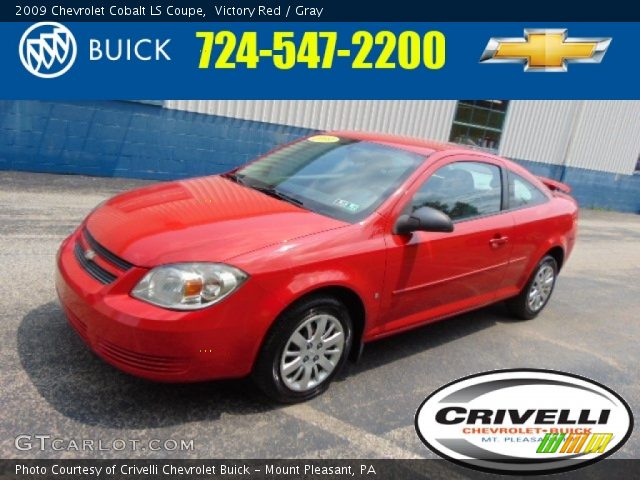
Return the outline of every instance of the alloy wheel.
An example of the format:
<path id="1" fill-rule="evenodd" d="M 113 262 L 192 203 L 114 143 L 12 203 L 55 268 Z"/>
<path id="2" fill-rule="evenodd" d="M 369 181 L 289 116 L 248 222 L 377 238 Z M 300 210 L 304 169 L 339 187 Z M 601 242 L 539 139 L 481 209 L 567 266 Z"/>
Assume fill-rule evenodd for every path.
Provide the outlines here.
<path id="1" fill-rule="evenodd" d="M 287 342 L 283 351 L 280 362 L 280 371 L 281 377 L 286 387 L 297 392 L 306 392 L 316 387 L 325 381 L 331 374 L 339 363 L 344 351 L 345 341 L 345 332 L 340 320 L 331 314 L 323 313 L 314 315 L 307 319 L 296 329 Z"/>
<path id="2" fill-rule="evenodd" d="M 545 264 L 538 270 L 529 290 L 527 301 L 529 309 L 533 312 L 539 311 L 545 304 L 551 293 L 555 279 L 555 272 L 553 267 L 549 264 Z"/>

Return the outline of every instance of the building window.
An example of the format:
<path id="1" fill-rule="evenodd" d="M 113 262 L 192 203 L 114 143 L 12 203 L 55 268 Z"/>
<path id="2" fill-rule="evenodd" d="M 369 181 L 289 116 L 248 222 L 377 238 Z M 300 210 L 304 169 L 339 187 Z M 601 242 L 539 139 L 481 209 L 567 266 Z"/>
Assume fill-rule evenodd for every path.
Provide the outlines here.
<path id="1" fill-rule="evenodd" d="M 449 141 L 460 144 L 474 146 L 494 151 L 498 149 L 509 101 L 505 100 L 459 100 L 457 106 L 456 113 L 454 118 Z"/>

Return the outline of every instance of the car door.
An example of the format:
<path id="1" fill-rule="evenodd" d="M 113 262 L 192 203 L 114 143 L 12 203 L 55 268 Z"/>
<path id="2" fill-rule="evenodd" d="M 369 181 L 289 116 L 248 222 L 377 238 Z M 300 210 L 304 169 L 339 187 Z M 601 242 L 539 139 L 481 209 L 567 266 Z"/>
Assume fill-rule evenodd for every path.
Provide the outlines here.
<path id="1" fill-rule="evenodd" d="M 541 246 L 545 245 L 558 229 L 559 221 L 552 213 L 551 198 L 527 179 L 508 169 L 508 182 L 509 186 L 508 205 L 514 220 L 514 228 L 512 236 L 512 254 L 510 264 L 505 276 L 505 286 L 510 287 L 513 293 L 518 292 L 525 284 L 530 274 L 532 269 L 539 260 Z"/>
<path id="2" fill-rule="evenodd" d="M 511 215 L 504 210 L 506 194 L 503 190 L 505 179 L 504 167 L 499 160 L 488 157 L 470 155 L 465 157 L 446 157 L 427 170 L 421 180 L 417 181 L 407 194 L 408 201 L 401 202 L 393 212 L 387 237 L 387 272 L 383 294 L 381 321 L 377 329 L 380 334 L 406 328 L 477 307 L 491 302 L 502 285 L 511 250 L 509 239 L 513 226 Z M 397 235 L 391 230 L 398 216 L 422 206 L 429 206 L 447 213 L 454 221 L 454 231 L 449 233 L 429 232 L 414 232 L 409 235 Z"/>

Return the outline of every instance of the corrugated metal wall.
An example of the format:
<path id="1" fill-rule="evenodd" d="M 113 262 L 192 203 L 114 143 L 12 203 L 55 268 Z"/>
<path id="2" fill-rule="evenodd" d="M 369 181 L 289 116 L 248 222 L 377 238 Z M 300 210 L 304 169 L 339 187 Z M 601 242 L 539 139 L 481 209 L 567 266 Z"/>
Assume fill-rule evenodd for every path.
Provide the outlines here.
<path id="1" fill-rule="evenodd" d="M 640 151 L 640 101 L 527 101 L 515 100 L 510 102 L 499 151 L 501 155 L 511 158 L 557 165 L 564 165 L 613 173 L 632 174 Z M 164 107 L 193 112 L 322 130 L 338 129 L 376 131 L 444 141 L 448 141 L 457 101 L 354 101 L 350 100 L 286 101 L 178 101 L 166 101 Z"/>
<path id="2" fill-rule="evenodd" d="M 500 155 L 507 157 L 553 164 L 562 164 L 567 153 L 568 141 L 571 134 L 572 120 L 580 106 L 581 102 L 569 101 L 512 101 L 509 106 L 505 123 L 499 151 Z"/>
<path id="3" fill-rule="evenodd" d="M 566 162 L 567 166 L 626 174 L 633 173 L 640 151 L 640 101 L 584 101 L 576 121 L 574 134 L 570 141 Z"/>
<path id="4" fill-rule="evenodd" d="M 448 141 L 457 101 L 371 101 L 342 100 L 292 101 L 210 101 L 166 101 L 165 107 L 200 113 L 289 125 L 322 130 L 354 130 L 375 131 L 443 141 Z"/>
<path id="5" fill-rule="evenodd" d="M 500 149 L 500 154 L 507 157 L 614 173 L 633 174 L 640 150 L 640 101 L 604 101 L 513 101 L 507 116 Z"/>

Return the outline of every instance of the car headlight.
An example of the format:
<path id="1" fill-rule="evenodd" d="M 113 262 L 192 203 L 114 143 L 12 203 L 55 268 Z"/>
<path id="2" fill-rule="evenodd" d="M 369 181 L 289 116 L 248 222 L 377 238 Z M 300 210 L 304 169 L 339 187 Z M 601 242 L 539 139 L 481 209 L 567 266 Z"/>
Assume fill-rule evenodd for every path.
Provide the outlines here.
<path id="1" fill-rule="evenodd" d="M 194 310 L 203 308 L 218 302 L 232 293 L 248 278 L 247 274 L 240 270 L 228 265 L 216 263 L 181 263 L 156 267 L 149 272 L 145 276 L 134 288 L 131 292 L 132 296 L 155 305 L 171 309 L 182 310 Z"/>

